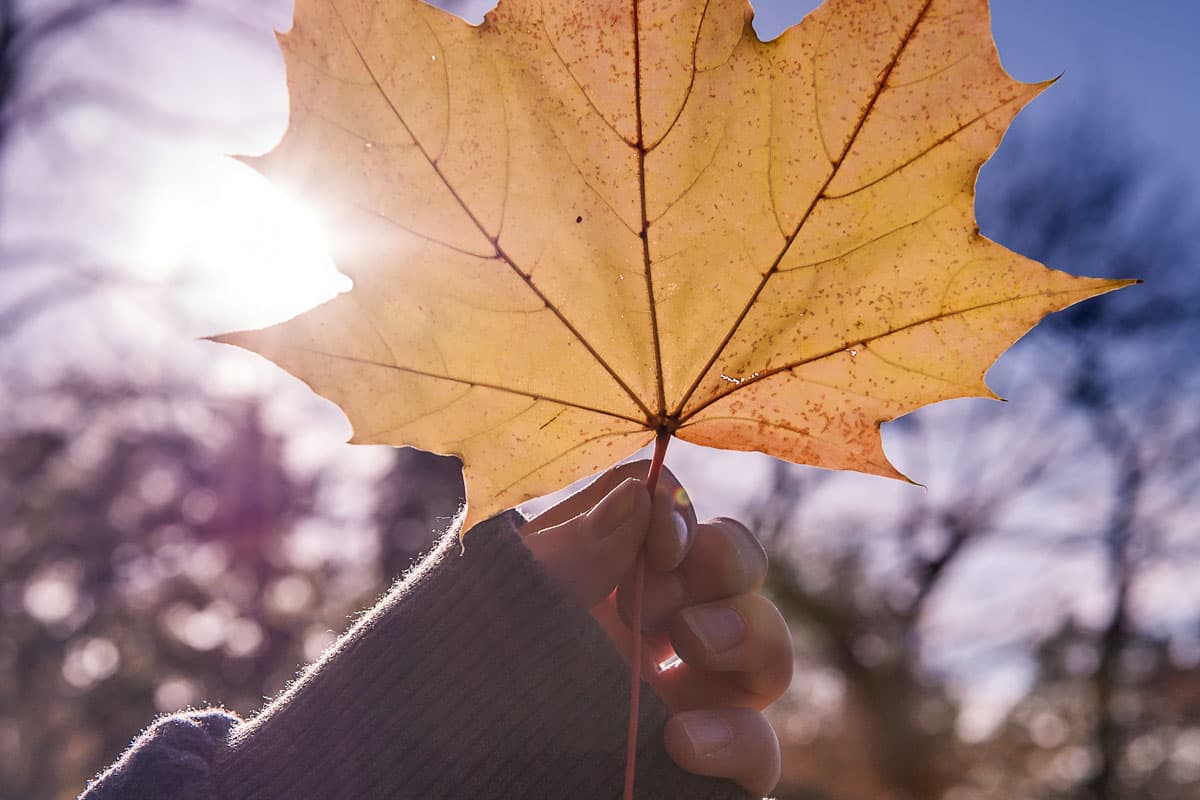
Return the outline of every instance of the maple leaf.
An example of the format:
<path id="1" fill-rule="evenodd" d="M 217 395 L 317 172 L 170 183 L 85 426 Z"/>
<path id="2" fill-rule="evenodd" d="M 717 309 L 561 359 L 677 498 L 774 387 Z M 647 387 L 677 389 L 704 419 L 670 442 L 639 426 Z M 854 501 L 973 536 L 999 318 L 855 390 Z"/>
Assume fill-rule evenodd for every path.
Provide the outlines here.
<path id="1" fill-rule="evenodd" d="M 280 37 L 291 96 L 291 125 L 277 148 L 253 164 L 271 179 L 322 206 L 336 264 L 355 281 L 354 290 L 279 326 L 218 337 L 266 356 L 345 409 L 357 442 L 408 445 L 461 457 L 470 494 L 469 523 L 597 471 L 665 434 L 720 448 L 756 450 L 796 462 L 902 478 L 883 453 L 879 424 L 927 404 L 954 397 L 991 396 L 983 375 L 997 356 L 1046 314 L 1127 282 L 1079 278 L 1047 269 L 980 236 L 973 216 L 974 178 L 1018 110 L 1047 85 L 1016 82 L 1001 67 L 990 33 L 986 0 L 831 0 L 774 42 L 758 41 L 745 0 L 503 0 L 478 28 L 416 0 L 297 0 L 293 31 Z"/>

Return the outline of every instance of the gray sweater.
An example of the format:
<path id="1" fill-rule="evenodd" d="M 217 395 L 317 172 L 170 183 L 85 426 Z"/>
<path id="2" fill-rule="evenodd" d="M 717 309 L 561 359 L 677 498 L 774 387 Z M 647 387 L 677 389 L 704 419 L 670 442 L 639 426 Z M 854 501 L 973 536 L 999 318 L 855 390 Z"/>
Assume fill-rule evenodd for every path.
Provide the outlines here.
<path id="1" fill-rule="evenodd" d="M 509 512 L 480 524 L 468 534 L 465 554 L 450 534 L 288 689 L 247 722 L 219 708 L 162 717 L 138 737 L 121 759 L 90 784 L 79 800 L 273 800 L 487 798 L 620 798 L 630 671 L 601 628 L 559 591 L 518 539 L 519 515 Z M 731 782 L 695 776 L 678 768 L 665 752 L 662 734 L 668 710 L 648 686 L 642 685 L 637 798 L 746 799 L 748 795 Z"/>

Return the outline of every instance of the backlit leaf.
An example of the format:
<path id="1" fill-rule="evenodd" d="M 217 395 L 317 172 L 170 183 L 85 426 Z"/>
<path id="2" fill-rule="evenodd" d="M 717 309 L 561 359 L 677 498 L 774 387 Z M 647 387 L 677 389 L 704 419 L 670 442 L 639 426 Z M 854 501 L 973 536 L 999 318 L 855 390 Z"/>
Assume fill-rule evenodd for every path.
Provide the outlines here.
<path id="1" fill-rule="evenodd" d="M 354 280 L 354 290 L 277 327 L 219 337 L 268 357 L 344 408 L 358 442 L 410 445 L 463 458 L 473 521 L 611 465 L 665 431 L 706 446 L 759 451 L 801 463 L 902 478 L 882 452 L 879 424 L 939 399 L 990 395 L 983 374 L 998 355 L 1047 313 L 1124 284 L 1055 272 L 980 237 L 973 214 L 975 176 L 1018 110 L 1046 86 L 1016 82 L 1001 67 L 990 36 L 986 0 L 831 0 L 774 42 L 758 41 L 745 0 L 503 0 L 478 28 L 416 0 L 297 0 L 294 30 L 281 37 L 291 96 L 291 125 L 281 143 L 254 166 L 321 209 L 338 266 Z"/>

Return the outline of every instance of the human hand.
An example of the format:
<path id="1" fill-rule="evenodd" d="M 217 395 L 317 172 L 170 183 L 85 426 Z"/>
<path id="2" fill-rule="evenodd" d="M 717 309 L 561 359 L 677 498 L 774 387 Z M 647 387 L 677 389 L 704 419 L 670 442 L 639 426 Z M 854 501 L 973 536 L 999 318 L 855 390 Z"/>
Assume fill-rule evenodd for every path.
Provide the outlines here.
<path id="1" fill-rule="evenodd" d="M 667 751 L 679 766 L 694 773 L 733 780 L 756 796 L 764 796 L 776 785 L 780 774 L 779 741 L 761 711 L 786 690 L 792 675 L 792 649 L 789 631 L 781 613 L 758 591 L 766 575 L 767 555 L 749 530 L 736 521 L 720 518 L 699 524 L 686 493 L 669 470 L 662 470 L 652 503 L 644 481 L 650 462 L 641 461 L 615 467 L 581 491 L 529 521 L 520 531 L 527 546 L 561 588 L 594 616 L 628 660 L 633 648 L 629 609 L 636 558 L 644 546 L 647 559 L 642 612 L 644 675 L 672 711 L 665 733 Z M 679 660 L 675 667 L 659 670 L 659 665 L 677 653 Z"/>

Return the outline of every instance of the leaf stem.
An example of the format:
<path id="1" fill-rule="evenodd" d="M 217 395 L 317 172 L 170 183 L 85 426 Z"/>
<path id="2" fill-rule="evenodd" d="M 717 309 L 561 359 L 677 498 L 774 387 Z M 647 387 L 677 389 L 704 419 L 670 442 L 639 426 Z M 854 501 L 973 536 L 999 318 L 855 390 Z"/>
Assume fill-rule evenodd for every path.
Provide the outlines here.
<path id="1" fill-rule="evenodd" d="M 633 633 L 631 659 L 631 678 L 626 750 L 626 765 L 623 800 L 633 800 L 633 788 L 635 771 L 640 705 L 640 690 L 642 667 L 642 611 L 645 576 L 645 556 L 643 551 L 637 558 L 634 577 L 631 624 Z M 653 498 L 672 434 L 665 428 L 659 431 L 655 441 L 655 449 L 646 479 L 647 489 Z"/>

